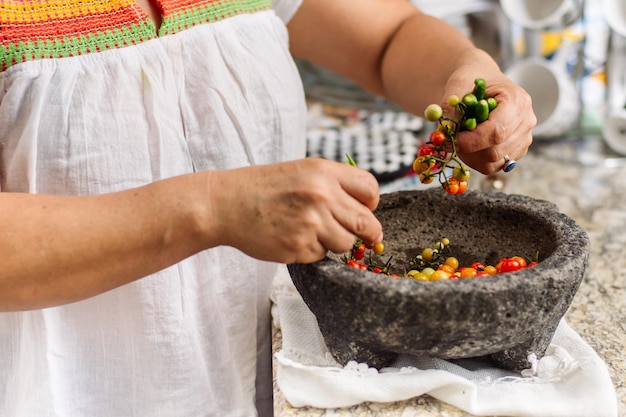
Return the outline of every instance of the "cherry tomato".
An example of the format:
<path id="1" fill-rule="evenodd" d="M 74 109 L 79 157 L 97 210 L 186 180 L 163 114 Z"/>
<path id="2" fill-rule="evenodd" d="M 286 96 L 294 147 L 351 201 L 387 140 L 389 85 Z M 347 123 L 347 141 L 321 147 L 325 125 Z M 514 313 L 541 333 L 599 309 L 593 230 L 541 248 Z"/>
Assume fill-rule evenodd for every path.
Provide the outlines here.
<path id="1" fill-rule="evenodd" d="M 436 162 L 433 156 L 426 155 L 418 156 L 414 161 L 413 165 L 413 169 L 416 174 L 420 174 L 424 173 L 428 171 L 434 166 Z"/>
<path id="2" fill-rule="evenodd" d="M 433 145 L 438 147 L 444 144 L 446 140 L 446 136 L 444 132 L 438 131 L 433 131 L 429 136 L 429 140 L 432 144 Z"/>
<path id="3" fill-rule="evenodd" d="M 467 114 L 472 115 L 474 114 L 474 111 L 478 102 L 478 99 L 475 94 L 471 93 L 466 93 L 462 98 L 462 103 L 465 104 L 467 110 Z"/>
<path id="4" fill-rule="evenodd" d="M 466 181 L 470 178 L 470 173 L 469 169 L 461 165 L 457 165 L 453 170 L 453 174 L 452 174 L 455 179 L 460 182 Z"/>
<path id="5" fill-rule="evenodd" d="M 487 272 L 488 275 L 496 275 L 498 271 L 497 272 L 496 267 L 490 265 L 484 267 L 484 272 Z"/>
<path id="6" fill-rule="evenodd" d="M 424 114 L 425 118 L 429 121 L 434 122 L 438 121 L 443 115 L 443 111 L 441 107 L 437 104 L 431 104 L 426 107 Z"/>
<path id="7" fill-rule="evenodd" d="M 346 266 L 347 265 L 354 268 L 358 268 L 359 266 L 358 262 L 355 260 L 350 260 L 346 262 Z"/>
<path id="8" fill-rule="evenodd" d="M 426 145 L 422 145 L 418 151 L 418 157 L 423 156 L 436 154 L 433 148 L 430 144 L 424 144 Z"/>
<path id="9" fill-rule="evenodd" d="M 475 262 L 471 264 L 471 267 L 477 270 L 477 271 L 481 271 L 485 269 L 485 265 L 479 262 Z"/>
<path id="10" fill-rule="evenodd" d="M 520 264 L 518 260 L 513 259 L 506 259 L 504 262 L 503 260 L 500 270 L 501 273 L 510 272 L 516 271 L 522 268 Z"/>
<path id="11" fill-rule="evenodd" d="M 496 272 L 499 273 L 501 272 L 501 269 L 502 265 L 506 259 L 507 258 L 501 258 L 495 266 Z"/>
<path id="12" fill-rule="evenodd" d="M 429 281 L 435 281 L 449 279 L 449 278 L 451 274 L 446 271 L 442 270 L 436 270 L 428 277 Z"/>
<path id="13" fill-rule="evenodd" d="M 470 130 L 470 131 L 475 129 L 477 125 L 477 121 L 476 118 L 469 118 L 465 120 L 463 126 L 466 130 Z"/>
<path id="14" fill-rule="evenodd" d="M 437 270 L 446 272 L 450 275 L 454 274 L 455 270 L 451 265 L 445 264 L 440 264 Z"/>
<path id="15" fill-rule="evenodd" d="M 383 242 L 379 242 L 375 244 L 374 245 L 372 249 L 374 253 L 379 254 L 383 253 L 385 248 L 385 247 Z"/>
<path id="16" fill-rule="evenodd" d="M 528 265 L 526 259 L 522 257 L 518 256 L 515 256 L 510 259 L 515 260 L 516 260 L 519 262 L 520 266 L 520 268 L 526 268 Z"/>
<path id="17" fill-rule="evenodd" d="M 477 99 L 480 100 L 484 98 L 486 87 L 486 81 L 482 78 L 476 78 L 474 81 L 474 88 L 472 92 Z"/>
<path id="18" fill-rule="evenodd" d="M 476 109 L 476 121 L 477 123 L 481 123 L 487 120 L 489 116 L 489 107 L 488 103 L 486 99 L 480 99 L 477 104 Z"/>
<path id="19" fill-rule="evenodd" d="M 447 179 L 446 183 L 444 185 L 445 191 L 449 194 L 458 194 L 460 188 L 459 187 L 459 181 L 452 177 Z"/>
<path id="20" fill-rule="evenodd" d="M 447 100 L 447 102 L 448 106 L 453 107 L 457 106 L 460 102 L 460 98 L 456 95 L 450 95 Z"/>
<path id="21" fill-rule="evenodd" d="M 427 171 L 419 174 L 419 178 L 421 183 L 424 184 L 429 184 L 433 182 L 435 175 L 432 173 L 428 171 Z"/>
<path id="22" fill-rule="evenodd" d="M 362 260 L 364 257 L 366 248 L 364 244 L 360 243 L 353 248 L 352 253 L 353 258 L 357 260 Z"/>
<path id="23" fill-rule="evenodd" d="M 428 261 L 432 260 L 434 253 L 434 252 L 432 248 L 424 248 L 422 251 L 421 255 L 424 260 Z"/>
<path id="24" fill-rule="evenodd" d="M 470 267 L 464 267 L 460 269 L 460 277 L 463 278 L 470 278 L 476 276 L 476 275 L 478 272 L 478 270 L 474 268 Z"/>
<path id="25" fill-rule="evenodd" d="M 459 268 L 459 262 L 457 258 L 455 257 L 448 257 L 444 262 L 444 264 L 448 265 L 453 268 L 454 272 L 455 271 Z"/>
<path id="26" fill-rule="evenodd" d="M 462 194 L 466 192 L 468 188 L 468 182 L 466 181 L 460 181 L 459 184 L 459 188 L 457 194 Z"/>

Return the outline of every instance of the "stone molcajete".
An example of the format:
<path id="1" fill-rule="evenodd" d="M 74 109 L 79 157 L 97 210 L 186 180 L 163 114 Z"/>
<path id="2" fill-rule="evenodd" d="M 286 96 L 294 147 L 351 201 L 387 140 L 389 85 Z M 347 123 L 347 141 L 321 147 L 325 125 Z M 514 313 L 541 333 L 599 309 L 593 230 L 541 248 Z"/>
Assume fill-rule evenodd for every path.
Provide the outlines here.
<path id="1" fill-rule="evenodd" d="M 572 219 L 561 213 L 554 204 L 527 196 L 469 191 L 463 195 L 448 196 L 439 187 L 426 190 L 397 192 L 383 195 L 376 214 L 383 225 L 385 234 L 385 252 L 381 255 L 383 262 L 393 255 L 392 264 L 402 270 L 420 250 L 445 237 L 451 240 L 451 252 L 464 266 L 476 261 L 495 264 L 499 258 L 517 255 L 533 257 L 538 253 L 540 263 L 533 267 L 489 277 L 423 282 L 407 278 L 394 278 L 349 267 L 340 261 L 340 255 L 331 254 L 321 261 L 311 264 L 290 264 L 289 269 L 294 284 L 315 316 L 328 348 L 338 362 L 344 364 L 352 360 L 378 368 L 386 366 L 400 353 L 451 359 L 485 357 L 504 369 L 519 370 L 529 367 L 528 355 L 532 353 L 539 357 L 544 355 L 559 322 L 566 312 L 584 276 L 589 254 L 589 237 Z"/>

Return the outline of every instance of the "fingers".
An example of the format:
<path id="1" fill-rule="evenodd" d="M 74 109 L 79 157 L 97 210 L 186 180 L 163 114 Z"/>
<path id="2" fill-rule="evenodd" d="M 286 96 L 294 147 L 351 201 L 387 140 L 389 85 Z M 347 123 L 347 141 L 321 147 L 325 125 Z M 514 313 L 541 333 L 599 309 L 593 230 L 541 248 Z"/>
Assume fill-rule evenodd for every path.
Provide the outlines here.
<path id="1" fill-rule="evenodd" d="M 360 238 L 367 244 L 374 244 L 382 241 L 383 233 L 381 224 L 372 212 L 377 207 L 379 200 L 379 188 L 378 183 L 372 174 L 363 170 L 343 164 L 334 164 L 332 178 L 336 178 L 336 186 L 332 190 L 333 195 L 328 200 L 328 212 L 331 217 L 323 219 L 323 223 L 328 226 L 320 233 L 320 241 L 333 252 L 344 252 L 350 249 L 356 237 Z"/>
<path id="2" fill-rule="evenodd" d="M 462 160 L 473 168 L 484 174 L 491 174 L 502 169 L 504 165 L 504 157 L 507 156 L 511 159 L 516 160 L 523 158 L 532 142 L 532 131 L 537 121 L 533 111 L 530 96 L 522 89 L 511 82 L 504 82 L 497 85 L 491 93 L 495 95 L 499 105 L 491 112 L 488 120 L 480 124 L 475 130 L 462 132 L 457 143 L 457 151 Z"/>

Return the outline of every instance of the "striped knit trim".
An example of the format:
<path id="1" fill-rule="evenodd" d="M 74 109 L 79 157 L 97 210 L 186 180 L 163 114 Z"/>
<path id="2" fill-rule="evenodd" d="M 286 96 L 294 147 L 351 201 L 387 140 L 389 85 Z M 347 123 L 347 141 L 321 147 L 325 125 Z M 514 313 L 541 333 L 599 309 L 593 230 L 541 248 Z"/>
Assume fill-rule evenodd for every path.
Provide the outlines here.
<path id="1" fill-rule="evenodd" d="M 239 14 L 255 12 L 271 8 L 272 0 L 254 0 L 232 1 L 217 0 L 216 2 L 196 2 L 188 0 L 174 1 L 163 3 L 163 6 L 170 6 L 163 8 L 164 18 L 160 31 L 160 35 L 173 34 L 184 30 L 196 25 L 222 20 Z"/>
<path id="2" fill-rule="evenodd" d="M 105 50 L 125 47 L 147 41 L 157 36 L 154 24 L 133 0 L 0 0 L 0 67 L 2 71 L 18 63 L 32 60 L 61 58 L 99 52 Z M 159 0 L 163 14 L 163 21 L 158 36 L 174 34 L 196 25 L 222 20 L 239 14 L 250 13 L 271 8 L 272 0 Z"/>

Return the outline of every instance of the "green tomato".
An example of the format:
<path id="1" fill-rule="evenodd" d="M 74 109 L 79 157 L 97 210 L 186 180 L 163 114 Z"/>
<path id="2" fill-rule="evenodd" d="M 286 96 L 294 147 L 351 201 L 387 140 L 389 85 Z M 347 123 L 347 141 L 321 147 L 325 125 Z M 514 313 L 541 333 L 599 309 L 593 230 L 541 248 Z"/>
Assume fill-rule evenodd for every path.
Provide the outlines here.
<path id="1" fill-rule="evenodd" d="M 483 99 L 485 94 L 486 88 L 486 81 L 482 78 L 476 78 L 474 81 L 475 87 L 474 85 L 473 93 L 476 97 L 478 101 L 479 100 Z"/>
<path id="2" fill-rule="evenodd" d="M 477 97 L 472 93 L 468 93 L 463 96 L 462 101 L 466 108 L 465 113 L 466 117 L 473 117 L 475 113 L 475 111 L 478 101 Z"/>
<path id="3" fill-rule="evenodd" d="M 488 103 L 486 99 L 480 99 L 477 104 L 476 107 L 475 113 L 476 117 L 476 121 L 477 123 L 481 123 L 487 120 L 489 116 L 489 107 Z"/>
<path id="4" fill-rule="evenodd" d="M 470 131 L 475 129 L 477 125 L 477 122 L 475 118 L 469 118 L 464 121 L 464 125 L 463 126 L 466 130 L 470 130 Z"/>
<path id="5" fill-rule="evenodd" d="M 448 106 L 452 107 L 456 107 L 460 102 L 460 98 L 456 95 L 450 95 L 447 100 L 447 102 Z"/>
<path id="6" fill-rule="evenodd" d="M 425 118 L 429 121 L 434 122 L 438 121 L 443 115 L 443 111 L 441 107 L 437 104 L 430 104 L 430 105 L 426 107 L 424 114 Z"/>

